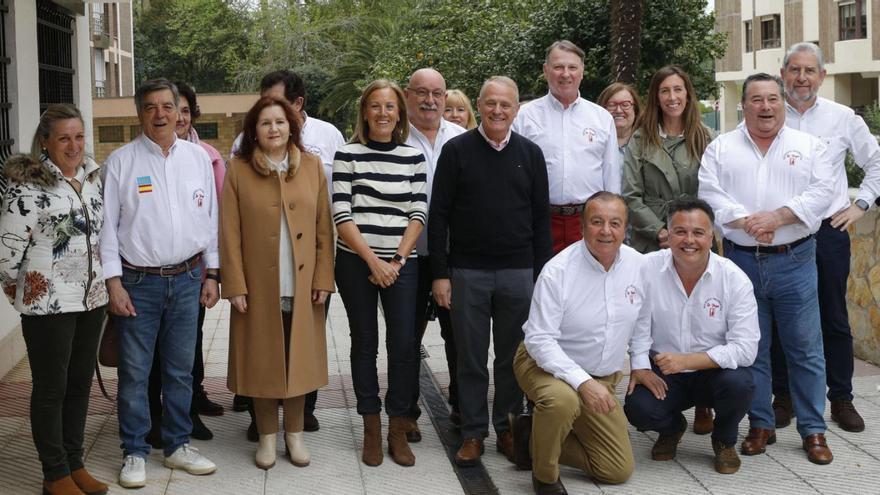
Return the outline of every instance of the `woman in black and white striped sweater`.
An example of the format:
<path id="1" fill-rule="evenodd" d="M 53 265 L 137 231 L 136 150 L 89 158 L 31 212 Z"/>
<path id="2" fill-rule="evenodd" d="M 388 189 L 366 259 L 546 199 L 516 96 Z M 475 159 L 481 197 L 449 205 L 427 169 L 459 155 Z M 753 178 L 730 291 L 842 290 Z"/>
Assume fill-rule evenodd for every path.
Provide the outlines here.
<path id="1" fill-rule="evenodd" d="M 337 151 L 333 167 L 333 213 L 339 236 L 336 263 L 336 282 L 348 316 L 352 341 L 351 354 L 351 373 L 357 400 L 357 410 L 364 418 L 363 462 L 374 467 L 382 463 L 381 408 L 376 360 L 378 351 L 377 301 L 381 299 L 386 325 L 386 345 L 388 352 L 388 388 L 385 398 L 385 410 L 389 417 L 389 452 L 395 462 L 405 466 L 412 466 L 416 460 L 405 438 L 409 422 L 406 415 L 416 382 L 412 378 L 416 373 L 415 337 L 415 303 L 419 264 L 406 262 L 416 256 L 413 249 L 427 218 L 426 162 L 419 151 L 405 144 L 409 127 L 403 93 L 397 85 L 387 80 L 376 80 L 367 87 L 361 96 L 354 139 Z"/>

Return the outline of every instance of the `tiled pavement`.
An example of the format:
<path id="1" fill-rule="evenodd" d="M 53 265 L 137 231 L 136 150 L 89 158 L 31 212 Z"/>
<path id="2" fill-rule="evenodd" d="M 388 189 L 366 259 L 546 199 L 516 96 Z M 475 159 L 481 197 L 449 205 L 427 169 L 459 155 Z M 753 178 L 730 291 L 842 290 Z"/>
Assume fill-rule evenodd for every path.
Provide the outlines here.
<path id="1" fill-rule="evenodd" d="M 417 494 L 422 495 L 463 493 L 463 489 L 428 413 L 419 419 L 424 441 L 412 446 L 417 459 L 415 467 L 402 468 L 387 457 L 381 467 L 368 467 L 359 462 L 362 425 L 356 411 L 350 375 L 348 325 L 342 305 L 336 296 L 331 307 L 328 335 L 330 384 L 319 392 L 318 413 L 321 431 L 305 434 L 313 458 L 310 467 L 296 468 L 282 458 L 283 442 L 280 438 L 278 464 L 267 472 L 253 466 L 254 446 L 243 438 L 249 415 L 229 411 L 232 396 L 225 388 L 229 306 L 224 301 L 208 312 L 205 328 L 206 384 L 210 397 L 228 407 L 224 416 L 202 418 L 215 434 L 213 441 L 192 442 L 220 466 L 214 475 L 196 477 L 163 468 L 161 452 L 155 450 L 148 460 L 148 486 L 134 493 L 179 495 L 264 494 Z M 630 431 L 636 459 L 636 472 L 630 481 L 620 486 L 599 485 L 569 468 L 563 468 L 563 480 L 571 494 L 776 494 L 880 494 L 880 369 L 858 362 L 855 403 L 869 424 L 865 433 L 845 433 L 829 422 L 828 438 L 836 459 L 830 466 L 815 466 L 806 461 L 794 426 L 778 431 L 779 442 L 768 449 L 768 454 L 744 458 L 740 473 L 726 477 L 713 472 L 710 439 L 687 432 L 674 462 L 651 462 L 649 452 L 656 434 Z M 27 416 L 30 388 L 28 364 L 26 359 L 0 381 L 0 495 L 39 494 L 41 475 Z M 113 404 L 102 397 L 95 384 L 86 431 L 87 466 L 97 477 L 111 482 L 111 493 L 125 493 L 115 482 L 120 462 L 118 427 Z M 530 473 L 517 471 L 495 449 L 494 433 L 487 441 L 483 465 L 491 480 L 486 493 L 516 494 L 531 493 Z M 439 330 L 433 322 L 426 335 L 427 363 L 444 392 L 448 381 Z M 111 393 L 115 393 L 115 370 L 104 370 Z M 380 371 L 386 367 L 385 349 L 380 349 Z M 745 421 L 740 430 L 744 436 L 747 427 Z"/>

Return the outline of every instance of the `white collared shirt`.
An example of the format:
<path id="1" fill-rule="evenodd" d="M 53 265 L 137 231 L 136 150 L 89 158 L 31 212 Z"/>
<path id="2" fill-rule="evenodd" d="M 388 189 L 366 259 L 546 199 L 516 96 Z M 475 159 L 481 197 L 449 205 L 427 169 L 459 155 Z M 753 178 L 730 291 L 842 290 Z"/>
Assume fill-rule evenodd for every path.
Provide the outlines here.
<path id="1" fill-rule="evenodd" d="M 782 127 L 766 153 L 762 155 L 749 134 L 743 122 L 735 129 L 720 136 L 711 142 L 703 155 L 699 172 L 699 197 L 707 201 L 714 210 L 717 226 L 725 237 L 737 244 L 754 247 L 758 242 L 742 229 L 729 228 L 727 224 L 756 212 L 775 210 L 787 206 L 801 221 L 776 229 L 771 245 L 788 244 L 816 232 L 825 216 L 833 196 L 831 166 L 825 145 L 819 139 L 798 130 Z"/>
<path id="2" fill-rule="evenodd" d="M 706 270 L 688 297 L 675 267 L 671 251 L 664 249 L 646 255 L 643 271 L 650 318 L 638 323 L 648 327 L 635 332 L 631 351 L 633 369 L 651 369 L 649 352 L 696 353 L 705 352 L 720 368 L 731 369 L 751 366 L 757 354 L 760 331 L 753 286 L 746 274 L 730 260 L 711 253 Z"/>
<path id="3" fill-rule="evenodd" d="M 491 147 L 497 151 L 503 150 L 507 145 L 509 143 L 512 132 L 512 129 L 508 129 L 508 131 L 504 139 L 500 141 L 496 141 L 489 138 L 484 129 L 483 129 L 482 122 L 478 127 L 478 131 L 481 135 Z"/>
<path id="4" fill-rule="evenodd" d="M 122 275 L 121 258 L 136 266 L 155 267 L 178 264 L 201 252 L 208 268 L 219 268 L 219 259 L 217 247 L 218 209 L 211 159 L 201 146 L 175 137 L 175 141 L 164 157 L 161 147 L 142 134 L 110 155 L 104 164 L 104 222 L 100 238 L 101 261 L 107 279 Z"/>
<path id="5" fill-rule="evenodd" d="M 432 145 L 427 137 L 413 125 L 409 124 L 409 135 L 405 143 L 421 151 L 425 159 L 427 167 L 427 198 L 429 207 L 432 192 L 433 176 L 437 162 L 443 147 L 450 139 L 468 131 L 462 127 L 441 118 L 439 128 Z M 422 231 L 417 241 L 416 246 L 417 253 L 421 256 L 426 256 L 429 254 L 427 242 L 427 226 Z"/>
<path id="6" fill-rule="evenodd" d="M 616 260 L 608 272 L 588 251 L 585 242 L 576 242 L 559 253 L 545 265 L 535 285 L 528 319 L 524 325 L 524 343 L 530 355 L 543 370 L 566 382 L 574 389 L 593 376 L 606 376 L 622 369 L 626 352 L 638 319 L 648 319 L 647 307 L 643 312 L 644 286 L 641 274 L 644 256 L 628 246 L 622 245 Z"/>
<path id="7" fill-rule="evenodd" d="M 520 110 L 513 124 L 513 130 L 536 143 L 543 151 L 548 170 L 550 204 L 556 205 L 581 204 L 594 193 L 602 190 L 620 193 L 622 182 L 622 169 L 618 156 L 617 136 L 613 118 L 607 110 L 580 97 L 566 109 L 552 94 L 548 93 L 544 97 L 534 100 Z"/>
<path id="8" fill-rule="evenodd" d="M 861 117 L 848 107 L 827 99 L 819 97 L 814 104 L 802 114 L 786 102 L 786 126 L 808 133 L 819 138 L 826 144 L 830 161 L 832 165 L 833 191 L 833 200 L 825 216 L 826 218 L 850 206 L 845 160 L 847 149 L 852 153 L 856 163 L 865 170 L 865 176 L 860 186 L 856 199 L 862 199 L 869 205 L 873 205 L 880 193 L 880 146 Z"/>

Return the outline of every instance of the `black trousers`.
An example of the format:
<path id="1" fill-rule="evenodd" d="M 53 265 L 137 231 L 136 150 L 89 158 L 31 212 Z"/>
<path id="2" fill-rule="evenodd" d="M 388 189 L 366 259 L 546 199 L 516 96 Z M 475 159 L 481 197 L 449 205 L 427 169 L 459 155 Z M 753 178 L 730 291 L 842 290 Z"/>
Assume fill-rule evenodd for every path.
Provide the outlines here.
<path id="1" fill-rule="evenodd" d="M 818 295 L 826 370 L 827 396 L 829 400 L 853 400 L 852 379 L 854 371 L 854 360 L 853 341 L 846 303 L 847 287 L 847 279 L 850 271 L 851 245 L 848 232 L 833 228 L 830 224 L 830 219 L 825 219 L 816 235 L 816 258 L 818 277 Z M 789 395 L 789 386 L 786 360 L 778 341 L 777 332 L 774 332 L 774 338 L 771 349 L 773 395 Z"/>
<path id="2" fill-rule="evenodd" d="M 433 277 L 428 256 L 419 256 L 418 261 L 419 276 L 416 296 L 415 325 L 417 334 L 415 343 L 416 365 L 414 380 L 414 391 L 411 402 L 408 416 L 416 419 L 422 414 L 419 405 L 420 389 L 419 385 L 421 360 L 420 355 L 421 346 L 428 320 L 434 315 L 439 322 L 445 349 L 446 360 L 450 378 L 448 390 L 449 395 L 448 400 L 453 412 L 459 413 L 458 399 L 457 370 L 457 354 L 450 313 L 448 309 L 440 307 L 433 302 L 432 293 L 432 287 Z"/>
<path id="3" fill-rule="evenodd" d="M 30 364 L 33 385 L 30 404 L 30 417 L 33 439 L 42 467 L 44 477 L 48 482 L 60 479 L 83 466 L 83 440 L 93 374 L 97 355 L 98 343 L 106 308 L 102 307 L 90 311 L 39 316 L 22 315 L 22 329 Z"/>

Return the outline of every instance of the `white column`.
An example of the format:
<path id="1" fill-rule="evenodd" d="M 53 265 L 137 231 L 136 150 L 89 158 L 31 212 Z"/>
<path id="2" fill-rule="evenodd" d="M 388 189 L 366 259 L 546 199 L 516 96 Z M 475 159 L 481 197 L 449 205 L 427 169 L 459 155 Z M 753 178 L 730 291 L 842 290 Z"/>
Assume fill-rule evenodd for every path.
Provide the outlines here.
<path id="1" fill-rule="evenodd" d="M 36 2 L 10 2 L 10 10 L 8 14 L 11 20 L 9 24 L 10 31 L 7 35 L 7 51 L 12 60 L 9 70 L 9 96 L 12 103 L 11 116 L 11 125 L 12 135 L 15 140 L 15 149 L 25 152 L 30 150 L 31 143 L 39 118 L 39 74 L 38 67 Z"/>
<path id="2" fill-rule="evenodd" d="M 86 138 L 86 152 L 92 154 L 94 150 L 93 141 L 93 128 L 92 95 L 93 87 L 91 71 L 91 50 L 89 41 L 90 31 L 88 16 L 76 15 L 75 20 L 73 47 L 73 62 L 75 71 L 74 78 L 74 100 L 84 119 Z"/>

